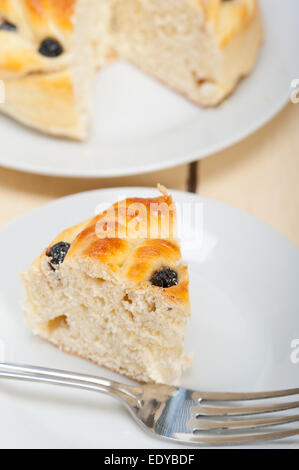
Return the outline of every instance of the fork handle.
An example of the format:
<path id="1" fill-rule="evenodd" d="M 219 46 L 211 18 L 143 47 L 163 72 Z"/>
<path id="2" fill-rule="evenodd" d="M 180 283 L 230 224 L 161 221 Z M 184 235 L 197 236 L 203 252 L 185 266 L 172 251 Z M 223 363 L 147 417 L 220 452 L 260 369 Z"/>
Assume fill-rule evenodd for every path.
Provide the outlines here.
<path id="1" fill-rule="evenodd" d="M 26 365 L 7 363 L 0 363 L 0 378 L 13 379 L 25 381 L 44 383 L 70 387 L 98 392 L 106 394 L 118 399 L 123 403 L 133 407 L 138 405 L 138 401 L 133 391 L 136 393 L 136 386 L 132 387 L 118 382 L 99 377 L 53 369 L 44 368 Z"/>

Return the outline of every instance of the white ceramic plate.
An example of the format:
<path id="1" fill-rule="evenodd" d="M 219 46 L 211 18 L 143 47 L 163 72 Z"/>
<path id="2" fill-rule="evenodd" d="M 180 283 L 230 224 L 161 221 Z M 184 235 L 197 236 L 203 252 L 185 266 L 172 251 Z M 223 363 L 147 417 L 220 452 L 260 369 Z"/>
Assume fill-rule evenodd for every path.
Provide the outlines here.
<path id="1" fill-rule="evenodd" d="M 299 2 L 292 0 L 284 0 L 282 8 L 281 0 L 261 0 L 265 26 L 265 39 L 257 65 L 252 75 L 243 81 L 234 94 L 217 109 L 201 109 L 126 63 L 118 63 L 104 69 L 97 77 L 94 104 L 94 120 L 89 139 L 83 144 L 48 137 L 24 128 L 6 117 L 0 115 L 0 165 L 37 173 L 83 177 L 100 177 L 117 176 L 142 173 L 169 167 L 199 159 L 233 144 L 256 130 L 276 114 L 286 103 L 291 93 L 290 86 L 292 80 L 296 78 L 299 68 L 299 58 L 297 47 L 299 40 L 298 18 L 299 14 Z"/>
<path id="2" fill-rule="evenodd" d="M 194 351 L 194 366 L 184 376 L 183 385 L 190 388 L 220 391 L 255 391 L 299 386 L 299 365 L 291 361 L 291 341 L 299 337 L 298 305 L 299 301 L 298 281 L 299 269 L 299 254 L 297 249 L 276 232 L 251 217 L 225 205 L 184 192 L 173 192 L 178 205 L 189 203 L 203 215 L 203 236 L 199 235 L 196 242 L 184 237 L 182 243 L 184 256 L 190 265 L 192 317 L 188 330 L 186 343 L 188 350 Z M 153 438 L 143 433 L 125 409 L 116 401 L 107 396 L 44 385 L 2 381 L 0 383 L 0 447 L 54 447 L 131 448 L 174 447 L 174 445 Z M 20 304 L 23 294 L 17 272 L 27 268 L 33 259 L 61 229 L 93 215 L 99 204 L 114 202 L 118 197 L 157 195 L 157 190 L 135 188 L 119 188 L 83 193 L 58 200 L 36 210 L 8 225 L 0 231 L 0 337 L 6 360 L 95 374 L 126 381 L 123 377 L 118 376 L 89 362 L 67 354 L 34 336 L 24 324 Z M 266 446 L 299 447 L 299 438 L 273 443 Z M 183 233 L 191 234 L 187 223 L 187 230 Z"/>

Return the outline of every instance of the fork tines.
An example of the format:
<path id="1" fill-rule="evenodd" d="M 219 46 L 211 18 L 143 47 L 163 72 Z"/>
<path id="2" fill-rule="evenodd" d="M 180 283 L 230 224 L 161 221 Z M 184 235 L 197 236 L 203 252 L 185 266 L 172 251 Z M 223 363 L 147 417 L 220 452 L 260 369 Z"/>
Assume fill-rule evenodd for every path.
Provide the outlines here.
<path id="1" fill-rule="evenodd" d="M 192 396 L 193 400 L 198 403 L 190 408 L 191 418 L 188 424 L 194 435 L 194 442 L 198 441 L 208 444 L 228 444 L 239 443 L 257 440 L 274 439 L 284 437 L 289 437 L 299 435 L 299 428 L 283 429 L 276 431 L 269 429 L 266 433 L 264 428 L 275 426 L 284 426 L 299 422 L 299 414 L 290 413 L 286 414 L 285 412 L 299 408 L 299 400 L 290 401 L 290 396 L 299 395 L 299 389 L 291 389 L 282 391 L 255 393 L 248 394 L 244 393 L 210 393 L 194 392 Z M 213 436 L 209 437 L 209 434 L 216 432 L 217 436 Z M 202 433 L 208 433 L 208 437 L 202 437 Z M 249 401 L 255 401 L 258 403 L 246 403 Z M 278 402 L 277 398 L 281 398 Z"/>

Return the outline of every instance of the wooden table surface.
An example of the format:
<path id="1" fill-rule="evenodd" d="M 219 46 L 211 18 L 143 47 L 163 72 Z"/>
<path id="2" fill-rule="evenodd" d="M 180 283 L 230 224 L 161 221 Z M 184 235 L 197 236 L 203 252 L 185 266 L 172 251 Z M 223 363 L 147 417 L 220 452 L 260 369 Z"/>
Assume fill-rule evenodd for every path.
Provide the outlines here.
<path id="1" fill-rule="evenodd" d="M 255 216 L 273 227 L 299 247 L 299 191 L 298 187 L 299 167 L 299 104 L 288 104 L 284 110 L 269 123 L 250 137 L 228 149 L 217 153 L 193 165 L 190 179 L 190 165 L 185 165 L 170 169 L 137 176 L 108 179 L 85 179 L 57 178 L 28 174 L 0 167 L 0 199 L 1 203 L 0 226 L 40 205 L 59 197 L 78 192 L 99 188 L 118 186 L 155 186 L 158 181 L 171 189 L 192 189 L 201 194 L 227 203 Z"/>

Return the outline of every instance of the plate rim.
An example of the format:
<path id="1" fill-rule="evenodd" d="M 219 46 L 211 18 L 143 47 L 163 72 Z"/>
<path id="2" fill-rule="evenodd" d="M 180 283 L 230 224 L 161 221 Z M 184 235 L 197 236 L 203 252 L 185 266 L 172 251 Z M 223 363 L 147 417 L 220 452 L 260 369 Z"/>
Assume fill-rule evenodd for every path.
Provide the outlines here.
<path id="1" fill-rule="evenodd" d="M 134 176 L 172 168 L 185 164 L 187 165 L 193 162 L 201 160 L 210 156 L 216 153 L 227 149 L 234 145 L 239 143 L 259 130 L 279 114 L 290 101 L 289 90 L 284 97 L 266 114 L 250 126 L 248 126 L 238 134 L 227 138 L 227 140 L 217 144 L 213 144 L 203 149 L 195 155 L 193 152 L 188 155 L 185 154 L 171 161 L 159 162 L 152 164 L 149 163 L 144 165 L 117 169 L 73 170 L 69 168 L 55 170 L 55 168 L 41 167 L 12 160 L 3 163 L 0 156 L 0 166 L 7 169 L 16 170 L 30 174 L 54 177 L 82 179 L 95 178 L 101 178 L 106 179 L 116 177 L 123 177 Z M 34 134 L 34 130 L 29 128 L 28 131 Z M 55 137 L 45 136 L 55 139 Z"/>

